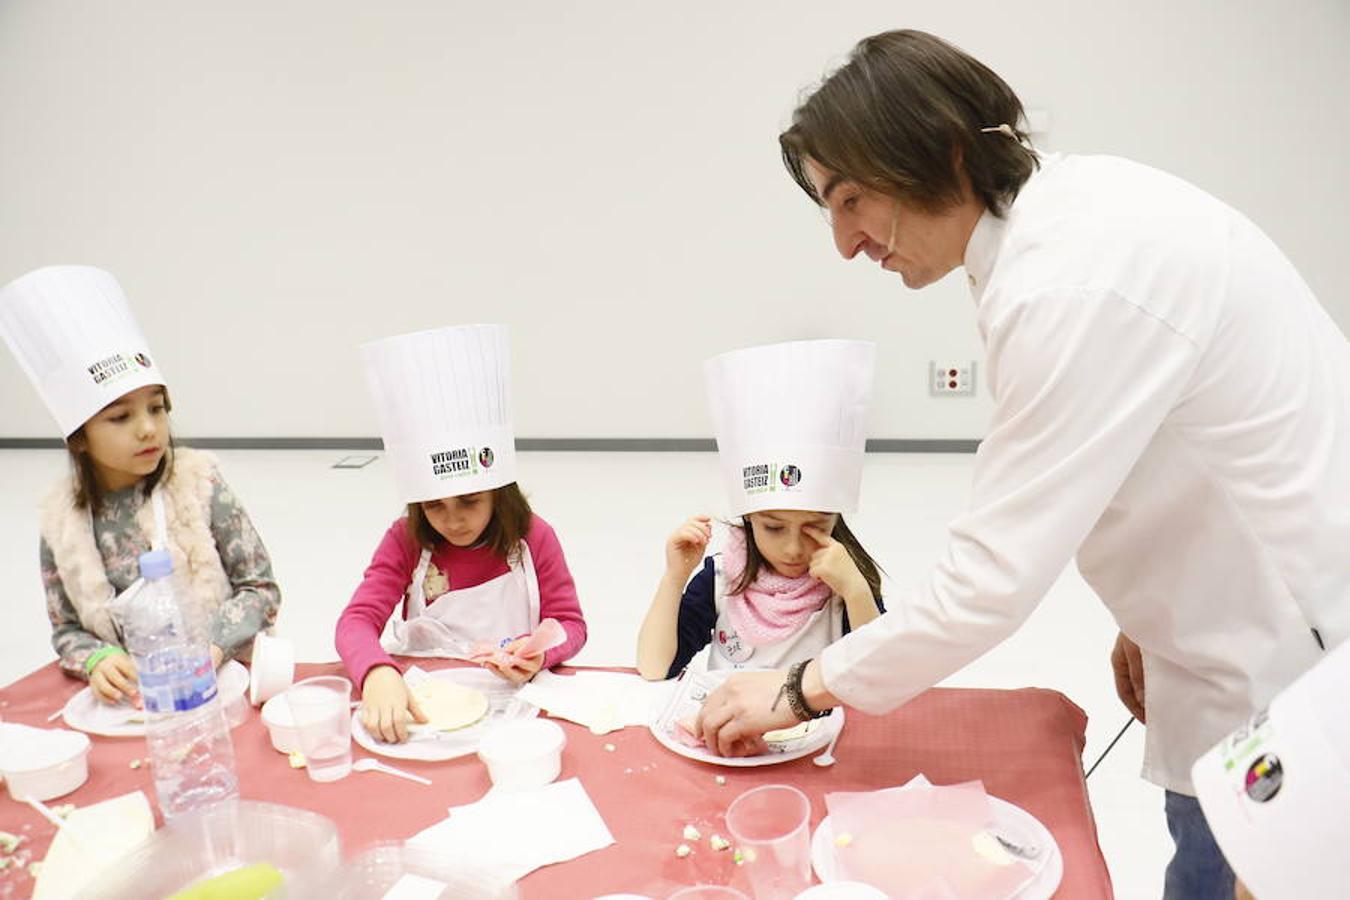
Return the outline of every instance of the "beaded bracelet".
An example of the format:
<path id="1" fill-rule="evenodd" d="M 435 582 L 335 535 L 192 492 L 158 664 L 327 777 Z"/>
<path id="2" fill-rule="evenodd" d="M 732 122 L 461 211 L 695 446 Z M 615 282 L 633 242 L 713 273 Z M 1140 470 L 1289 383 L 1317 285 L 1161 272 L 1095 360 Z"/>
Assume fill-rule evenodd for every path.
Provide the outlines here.
<path id="1" fill-rule="evenodd" d="M 789 670 L 783 689 L 787 701 L 795 716 L 801 721 L 821 718 L 829 714 L 830 710 L 826 709 L 818 711 L 812 709 L 806 701 L 802 686 L 804 671 L 810 660 L 794 664 Z"/>

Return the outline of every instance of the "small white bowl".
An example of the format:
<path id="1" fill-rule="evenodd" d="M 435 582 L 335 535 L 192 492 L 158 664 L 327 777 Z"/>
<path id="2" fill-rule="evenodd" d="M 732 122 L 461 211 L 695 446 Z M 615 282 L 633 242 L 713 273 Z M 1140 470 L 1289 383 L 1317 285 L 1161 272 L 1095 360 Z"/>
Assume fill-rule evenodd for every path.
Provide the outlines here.
<path id="1" fill-rule="evenodd" d="M 494 787 L 504 790 L 515 790 L 541 787 L 550 783 L 561 773 L 561 753 L 567 740 L 563 729 L 554 722 L 538 718 L 502 722 L 491 729 L 480 742 L 478 755 L 487 767 Z"/>
<path id="2" fill-rule="evenodd" d="M 295 727 L 290 708 L 283 695 L 276 695 L 262 705 L 261 717 L 268 730 L 272 745 L 277 751 L 287 754 L 301 750 L 299 730 Z"/>
<path id="3" fill-rule="evenodd" d="M 65 795 L 80 787 L 88 779 L 88 755 L 91 743 L 84 733 L 62 729 L 49 729 L 21 747 L 10 750 L 0 764 L 0 773 L 12 798 L 18 802 L 28 798 L 44 801 Z"/>

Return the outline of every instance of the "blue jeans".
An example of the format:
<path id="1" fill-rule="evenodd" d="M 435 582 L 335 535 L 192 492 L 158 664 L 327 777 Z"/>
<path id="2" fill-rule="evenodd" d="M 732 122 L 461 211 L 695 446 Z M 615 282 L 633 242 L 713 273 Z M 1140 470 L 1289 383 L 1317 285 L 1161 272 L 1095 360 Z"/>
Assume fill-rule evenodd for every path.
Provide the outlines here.
<path id="1" fill-rule="evenodd" d="M 1167 867 L 1165 877 L 1164 900 L 1232 900 L 1234 893 L 1234 874 L 1216 844 L 1196 797 L 1165 791 L 1165 806 L 1168 828 L 1176 846 L 1175 853 Z"/>

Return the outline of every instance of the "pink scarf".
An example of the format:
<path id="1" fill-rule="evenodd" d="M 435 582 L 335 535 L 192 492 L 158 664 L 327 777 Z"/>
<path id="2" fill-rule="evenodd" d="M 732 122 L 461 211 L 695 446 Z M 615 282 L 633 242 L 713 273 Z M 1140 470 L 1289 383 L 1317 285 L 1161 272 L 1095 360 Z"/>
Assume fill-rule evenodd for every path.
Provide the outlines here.
<path id="1" fill-rule="evenodd" d="M 777 643 L 790 637 L 798 631 L 814 613 L 822 608 L 834 593 L 827 584 L 808 574 L 793 578 L 783 577 L 763 562 L 754 582 L 740 594 L 726 594 L 725 608 L 732 625 L 746 644 L 757 647 Z M 730 588 L 738 582 L 747 564 L 746 529 L 732 526 L 722 554 L 724 576 Z"/>

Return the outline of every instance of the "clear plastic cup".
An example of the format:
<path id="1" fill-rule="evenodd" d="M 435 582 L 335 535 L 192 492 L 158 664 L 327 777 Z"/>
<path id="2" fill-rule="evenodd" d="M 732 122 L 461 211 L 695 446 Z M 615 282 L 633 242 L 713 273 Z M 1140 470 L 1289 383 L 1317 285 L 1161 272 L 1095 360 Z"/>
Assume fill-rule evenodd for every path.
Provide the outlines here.
<path id="1" fill-rule="evenodd" d="M 764 785 L 744 792 L 731 803 L 726 814 L 727 826 L 743 855 L 743 869 L 747 874 L 755 900 L 790 900 L 811 885 L 810 845 L 810 802 L 802 791 L 787 785 Z"/>
<path id="2" fill-rule="evenodd" d="M 352 766 L 351 733 L 351 681 L 340 676 L 321 676 L 302 680 L 289 687 L 284 694 L 310 777 L 314 782 L 338 781 L 350 773 Z"/>
<path id="3" fill-rule="evenodd" d="M 749 900 L 744 893 L 731 887 L 712 885 L 698 885 L 683 888 L 670 895 L 669 900 Z"/>

